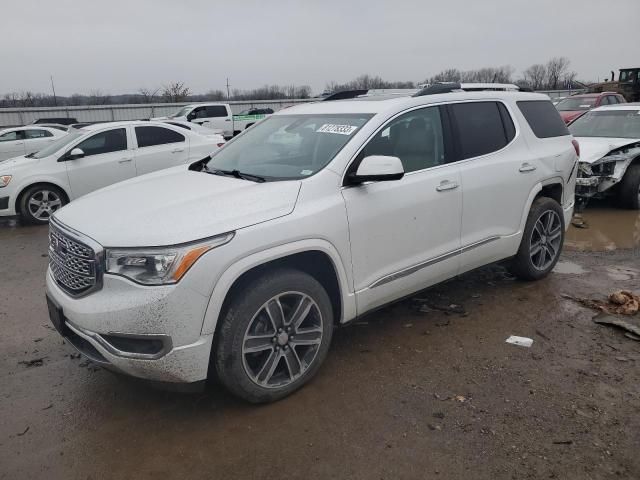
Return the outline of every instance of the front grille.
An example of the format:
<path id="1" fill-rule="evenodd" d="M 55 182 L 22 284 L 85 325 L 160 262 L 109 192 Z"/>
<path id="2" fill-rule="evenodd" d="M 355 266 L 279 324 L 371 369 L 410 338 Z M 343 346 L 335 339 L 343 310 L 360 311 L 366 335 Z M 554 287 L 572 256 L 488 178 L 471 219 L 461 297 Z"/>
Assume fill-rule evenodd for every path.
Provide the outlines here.
<path id="1" fill-rule="evenodd" d="M 73 234 L 59 227 L 52 221 L 49 230 L 49 263 L 53 277 L 58 285 L 65 291 L 73 296 L 84 295 L 99 288 L 101 283 L 101 276 L 100 261 L 97 248 L 93 248 Z"/>

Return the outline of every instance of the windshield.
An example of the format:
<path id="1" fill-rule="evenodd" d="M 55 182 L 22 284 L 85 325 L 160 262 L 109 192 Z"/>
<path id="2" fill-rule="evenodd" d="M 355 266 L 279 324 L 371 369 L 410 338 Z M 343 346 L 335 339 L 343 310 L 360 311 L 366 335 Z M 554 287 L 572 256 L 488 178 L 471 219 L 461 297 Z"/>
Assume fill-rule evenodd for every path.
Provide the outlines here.
<path id="1" fill-rule="evenodd" d="M 588 110 L 594 107 L 596 102 L 596 97 L 581 97 L 579 98 L 568 98 L 558 103 L 555 107 L 560 111 L 575 111 Z"/>
<path id="2" fill-rule="evenodd" d="M 182 108 L 173 114 L 169 115 L 168 119 L 169 118 L 175 118 L 185 116 L 188 114 L 191 109 L 191 107 L 184 107 Z"/>
<path id="3" fill-rule="evenodd" d="M 373 115 L 369 114 L 325 114 L 323 115 L 287 115 L 269 117 L 247 130 L 236 140 L 231 142 L 217 152 L 206 166 L 211 170 L 216 169 L 232 171 L 237 170 L 243 173 L 264 177 L 269 180 L 301 179 L 310 176 L 324 168 L 353 136 Z"/>
<path id="4" fill-rule="evenodd" d="M 635 139 L 640 137 L 640 111 L 636 110 L 613 110 L 605 111 L 590 112 L 580 117 L 568 127 L 574 137 L 597 137 L 630 138 Z"/>
<path id="5" fill-rule="evenodd" d="M 39 151 L 32 156 L 38 159 L 46 157 L 53 154 L 64 147 L 80 137 L 87 132 L 73 132 L 63 136 L 49 145 L 45 148 Z"/>

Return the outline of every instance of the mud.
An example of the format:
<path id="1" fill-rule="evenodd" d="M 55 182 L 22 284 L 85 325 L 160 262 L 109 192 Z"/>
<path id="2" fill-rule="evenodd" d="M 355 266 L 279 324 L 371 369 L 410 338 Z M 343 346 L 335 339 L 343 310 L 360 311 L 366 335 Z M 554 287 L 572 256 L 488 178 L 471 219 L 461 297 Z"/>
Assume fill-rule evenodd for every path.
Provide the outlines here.
<path id="1" fill-rule="evenodd" d="M 566 235 L 565 248 L 569 250 L 586 251 L 613 251 L 619 249 L 636 249 L 640 247 L 640 211 L 617 209 L 598 204 L 592 208 L 588 208 L 583 212 L 574 216 L 583 221 L 585 229 L 571 225 Z"/>
<path id="2" fill-rule="evenodd" d="M 416 295 L 438 305 L 461 305 L 461 311 L 420 310 L 422 303 L 409 300 L 391 306 L 336 332 L 330 355 L 317 377 L 300 392 L 278 403 L 257 408 L 237 400 L 214 385 L 201 395 L 186 395 L 156 391 L 87 364 L 49 326 L 43 292 L 46 263 L 46 229 L 5 224 L 0 229 L 0 479 L 242 478 L 375 479 L 381 478 L 566 479 L 640 479 L 640 343 L 626 338 L 620 330 L 592 322 L 593 312 L 561 297 L 563 293 L 578 297 L 602 298 L 616 289 L 640 290 L 640 262 L 632 250 L 619 250 L 624 242 L 615 237 L 617 251 L 596 253 L 566 252 L 561 262 L 580 274 L 555 272 L 542 282 L 517 282 L 498 265 L 485 268 Z M 534 339 L 530 349 L 504 343 L 511 334 Z M 585 216 L 594 230 L 595 217 Z M 29 367 L 22 362 L 43 359 Z"/>

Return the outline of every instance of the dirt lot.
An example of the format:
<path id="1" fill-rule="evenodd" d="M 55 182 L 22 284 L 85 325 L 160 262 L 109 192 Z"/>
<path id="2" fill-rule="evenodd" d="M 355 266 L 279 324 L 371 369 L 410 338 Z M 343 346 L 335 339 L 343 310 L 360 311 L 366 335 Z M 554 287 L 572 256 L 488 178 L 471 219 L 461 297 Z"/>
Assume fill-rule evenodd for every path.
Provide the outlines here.
<path id="1" fill-rule="evenodd" d="M 580 297 L 600 298 L 617 289 L 640 290 L 639 214 L 598 208 L 584 213 L 589 229 L 570 228 L 566 251 L 555 273 L 539 283 L 520 283 L 494 265 L 416 295 L 435 307 L 421 313 L 420 302 L 404 301 L 337 331 L 329 358 L 319 375 L 305 389 L 277 404 L 257 407 L 242 403 L 214 387 L 196 396 L 155 391 L 87 364 L 49 326 L 43 292 L 46 263 L 46 228 L 23 227 L 8 221 L 0 225 L 0 479 L 242 478 L 471 479 L 557 478 L 562 479 L 640 478 L 640 343 L 624 337 L 621 331 L 592 323 L 594 312 L 560 296 L 564 293 Z M 532 348 L 504 343 L 510 334 L 533 338 Z M 460 305 L 447 312 L 437 308 L 451 304 Z"/>

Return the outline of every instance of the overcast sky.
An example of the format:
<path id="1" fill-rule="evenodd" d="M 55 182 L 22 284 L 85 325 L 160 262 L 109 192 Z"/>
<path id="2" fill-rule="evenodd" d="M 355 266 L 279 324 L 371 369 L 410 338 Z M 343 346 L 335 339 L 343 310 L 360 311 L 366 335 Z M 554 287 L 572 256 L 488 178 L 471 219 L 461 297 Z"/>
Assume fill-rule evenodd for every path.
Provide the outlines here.
<path id="1" fill-rule="evenodd" d="M 385 79 L 421 81 L 447 67 L 466 69 L 511 64 L 518 73 L 531 64 L 546 62 L 551 56 L 567 56 L 579 79 L 600 80 L 613 69 L 640 65 L 637 43 L 640 0 L 576 0 L 462 0 L 452 1 L 374 0 L 358 1 L 336 0 L 265 1 L 251 0 L 22 0 L 1 3 L 0 93 L 28 90 L 50 93 L 49 75 L 53 75 L 57 94 L 87 93 L 96 89 L 112 94 L 133 93 L 141 87 L 153 88 L 172 81 L 184 81 L 195 94 L 224 88 L 227 76 L 233 88 L 247 89 L 268 84 L 308 84 L 318 93 L 331 79 L 342 83 L 364 73 L 381 76 Z"/>

